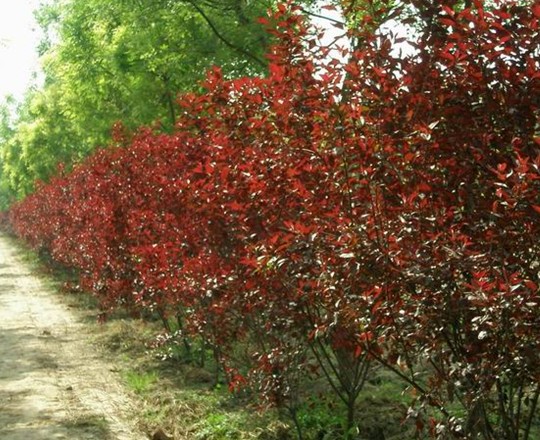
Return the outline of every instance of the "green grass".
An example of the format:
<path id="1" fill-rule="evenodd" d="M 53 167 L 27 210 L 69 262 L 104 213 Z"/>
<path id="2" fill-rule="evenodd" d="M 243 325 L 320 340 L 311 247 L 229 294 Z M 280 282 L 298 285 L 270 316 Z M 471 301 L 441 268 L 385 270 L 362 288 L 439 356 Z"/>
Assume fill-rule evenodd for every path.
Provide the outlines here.
<path id="1" fill-rule="evenodd" d="M 130 371 L 126 371 L 123 375 L 125 381 L 129 388 L 138 394 L 142 394 L 146 393 L 151 390 L 152 386 L 158 381 L 158 376 L 156 372 L 152 371 L 146 372 Z"/>

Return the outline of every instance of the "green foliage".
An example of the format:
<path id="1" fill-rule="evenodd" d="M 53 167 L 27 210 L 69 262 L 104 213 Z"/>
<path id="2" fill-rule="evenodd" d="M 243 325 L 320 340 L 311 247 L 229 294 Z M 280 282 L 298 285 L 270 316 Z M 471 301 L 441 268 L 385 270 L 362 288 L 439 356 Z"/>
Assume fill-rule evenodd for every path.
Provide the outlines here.
<path id="1" fill-rule="evenodd" d="M 153 372 L 149 372 L 127 371 L 124 376 L 126 382 L 130 388 L 134 391 L 139 394 L 143 394 L 149 391 L 158 378 L 157 373 Z"/>
<path id="2" fill-rule="evenodd" d="M 263 28 L 255 25 L 255 17 L 265 11 L 256 2 L 252 7 L 236 0 L 238 11 L 199 6 L 197 2 L 157 0 L 146 2 L 123 1 L 119 2 L 70 0 L 56 3 L 56 14 L 47 9 L 41 21 L 50 34 L 57 33 L 59 42 L 46 53 L 45 71 L 49 79 L 58 82 L 64 93 L 64 107 L 72 112 L 78 126 L 100 143 L 105 140 L 112 122 L 120 120 L 133 127 L 160 119 L 168 126 L 175 120 L 171 104 L 178 92 L 192 89 L 208 68 L 215 64 L 224 65 L 232 76 L 244 74 L 248 71 L 260 73 L 264 68 L 238 51 L 237 47 L 259 60 L 266 46 Z M 210 26 L 210 22 L 218 34 Z"/>
<path id="3" fill-rule="evenodd" d="M 7 207 L 13 199 L 23 197 L 33 191 L 36 179 L 47 181 L 55 172 L 60 161 L 69 167 L 88 155 L 96 146 L 109 144 L 112 126 L 120 120 L 129 130 L 144 125 L 156 125 L 165 131 L 171 129 L 176 118 L 176 94 L 197 88 L 207 69 L 219 64 L 230 77 L 262 74 L 266 68 L 265 54 L 270 38 L 256 18 L 263 15 L 272 2 L 268 0 L 245 2 L 241 0 L 210 1 L 194 0 L 177 1 L 167 0 L 151 0 L 147 1 L 125 0 L 114 2 L 103 0 L 53 0 L 36 11 L 36 19 L 46 34 L 39 47 L 44 75 L 44 86 L 38 90 L 30 90 L 21 105 L 5 104 L 0 110 L 0 156 L 2 163 L 0 174 L 0 209 Z"/>

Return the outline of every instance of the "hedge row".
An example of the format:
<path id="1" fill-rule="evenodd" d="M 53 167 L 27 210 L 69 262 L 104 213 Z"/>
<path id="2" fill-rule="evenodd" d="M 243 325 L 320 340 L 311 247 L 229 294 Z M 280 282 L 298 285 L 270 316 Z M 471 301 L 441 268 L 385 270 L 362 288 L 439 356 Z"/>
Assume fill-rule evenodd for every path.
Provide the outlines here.
<path id="1" fill-rule="evenodd" d="M 48 250 L 56 260 L 79 271 L 83 287 L 99 297 L 104 307 L 123 307 L 159 315 L 169 330 L 182 328 L 182 335 L 204 339 L 223 366 L 232 387 L 252 386 L 266 400 L 288 410 L 294 419 L 306 383 L 321 373 L 346 408 L 348 429 L 355 426 L 354 406 L 372 364 L 383 365 L 416 391 L 417 410 L 408 413 L 434 437 L 527 438 L 530 434 L 540 383 L 540 297 L 538 285 L 540 257 L 540 141 L 538 135 L 540 104 L 539 9 L 507 5 L 487 11 L 480 3 L 459 13 L 441 3 L 442 7 L 430 9 L 433 26 L 420 31 L 413 56 L 398 57 L 393 36 L 374 32 L 357 32 L 358 48 L 335 60 L 310 32 L 298 14 L 283 6 L 272 18 L 280 43 L 271 51 L 269 77 L 225 80 L 217 68 L 208 75 L 204 93 L 180 97 L 181 116 L 172 135 L 145 129 L 130 137 L 117 129 L 117 145 L 101 150 L 70 172 L 60 174 L 10 210 L 14 231 L 35 247 Z"/>

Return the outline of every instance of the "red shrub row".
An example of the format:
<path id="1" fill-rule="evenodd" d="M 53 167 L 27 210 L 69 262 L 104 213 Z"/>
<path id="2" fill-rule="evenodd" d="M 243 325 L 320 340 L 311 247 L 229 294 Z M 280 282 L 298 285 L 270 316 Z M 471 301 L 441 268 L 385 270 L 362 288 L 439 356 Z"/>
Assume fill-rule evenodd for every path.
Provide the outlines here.
<path id="1" fill-rule="evenodd" d="M 241 340 L 250 348 L 251 374 L 267 398 L 294 410 L 294 386 L 299 372 L 315 359 L 349 409 L 350 423 L 366 365 L 375 359 L 415 388 L 421 404 L 434 406 L 442 415 L 431 422 L 432 435 L 504 435 L 528 430 L 524 412 L 516 413 L 512 402 L 537 399 L 540 376 L 539 266 L 540 262 L 540 170 L 539 107 L 540 85 L 538 8 L 503 7 L 487 12 L 478 6 L 458 14 L 443 5 L 430 11 L 438 28 L 419 35 L 414 56 L 402 59 L 393 53 L 394 41 L 388 36 L 367 33 L 355 35 L 362 43 L 345 61 L 329 60 L 328 51 L 308 36 L 298 15 L 281 8 L 275 17 L 280 44 L 272 50 L 269 77 L 224 80 L 217 69 L 208 75 L 205 94 L 181 97 L 181 114 L 174 134 L 157 134 L 147 129 L 124 141 L 125 146 L 101 150 L 67 175 L 60 175 L 10 210 L 15 231 L 36 247 L 49 249 L 55 259 L 80 271 L 84 286 L 99 296 L 106 306 L 123 306 L 156 312 L 167 322 L 176 316 L 215 347 L 233 382 L 246 379 L 229 348 Z M 456 398 L 466 412 L 461 419 L 451 412 Z M 493 426 L 492 412 L 499 414 L 499 426 Z M 429 379 L 419 379 L 418 370 L 429 372 Z"/>

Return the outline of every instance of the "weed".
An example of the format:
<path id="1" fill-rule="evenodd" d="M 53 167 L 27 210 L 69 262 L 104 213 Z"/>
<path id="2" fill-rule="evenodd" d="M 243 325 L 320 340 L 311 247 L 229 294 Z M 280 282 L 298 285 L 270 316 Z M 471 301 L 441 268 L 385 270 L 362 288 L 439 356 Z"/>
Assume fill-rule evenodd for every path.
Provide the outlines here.
<path id="1" fill-rule="evenodd" d="M 124 378 L 129 388 L 133 390 L 136 394 L 143 394 L 149 391 L 152 387 L 157 381 L 158 377 L 157 373 L 153 371 L 147 372 L 129 371 L 124 372 Z"/>

